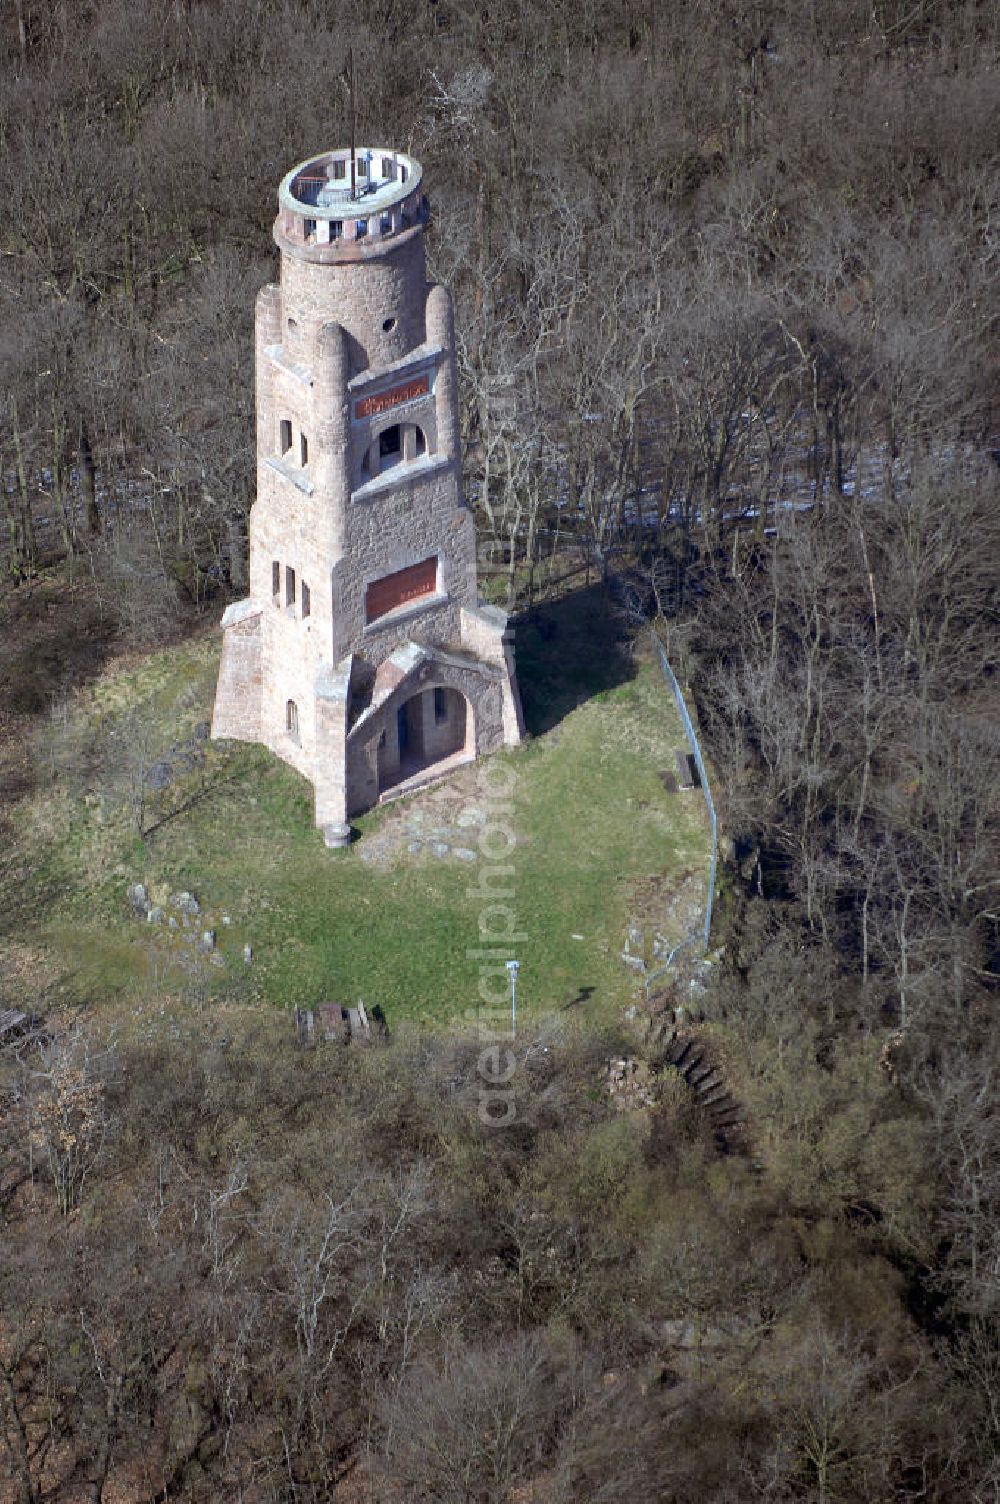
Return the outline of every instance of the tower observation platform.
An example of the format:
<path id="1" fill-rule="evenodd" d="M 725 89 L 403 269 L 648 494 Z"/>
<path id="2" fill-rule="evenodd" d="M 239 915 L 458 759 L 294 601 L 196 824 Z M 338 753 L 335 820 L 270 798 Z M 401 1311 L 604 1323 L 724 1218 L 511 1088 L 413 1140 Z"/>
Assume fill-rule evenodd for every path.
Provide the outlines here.
<path id="1" fill-rule="evenodd" d="M 423 232 L 429 216 L 419 162 L 390 148 L 356 147 L 325 152 L 293 167 L 280 182 L 274 237 L 280 253 L 280 280 L 258 294 L 255 337 L 257 490 L 250 516 L 250 595 L 226 611 L 212 735 L 263 743 L 307 777 L 315 789 L 316 822 L 330 846 L 348 842 L 351 816 L 456 764 L 521 740 L 523 726 L 506 615 L 478 600 L 473 518 L 462 493 L 453 313 L 448 290 L 426 281 Z"/>
<path id="2" fill-rule="evenodd" d="M 279 188 L 279 212 L 275 227 L 275 239 L 281 249 L 330 247 L 334 256 L 355 254 L 363 243 L 371 244 L 423 227 L 428 217 L 428 204 L 422 190 L 421 164 L 401 153 L 383 148 L 361 147 L 328 152 L 299 164 L 286 174 Z"/>

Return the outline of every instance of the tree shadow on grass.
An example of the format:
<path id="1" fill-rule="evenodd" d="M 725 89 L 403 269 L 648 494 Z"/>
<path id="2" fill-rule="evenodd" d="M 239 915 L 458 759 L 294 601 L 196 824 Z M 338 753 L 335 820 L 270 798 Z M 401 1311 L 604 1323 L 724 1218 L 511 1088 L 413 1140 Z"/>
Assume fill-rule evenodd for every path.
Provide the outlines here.
<path id="1" fill-rule="evenodd" d="M 48 712 L 54 696 L 66 687 L 76 687 L 100 673 L 116 642 L 116 629 L 110 614 L 104 611 L 87 581 L 73 582 L 55 571 L 42 575 L 36 582 L 0 590 L 0 715 L 35 716 Z"/>
<path id="2" fill-rule="evenodd" d="M 115 627 L 109 613 L 105 613 L 85 580 L 73 582 L 63 572 L 49 571 L 31 583 L 0 588 L 0 804 L 10 804 L 30 794 L 37 785 L 37 769 L 30 753 L 31 732 L 44 721 L 58 699 L 100 673 L 115 646 Z"/>
<path id="3" fill-rule="evenodd" d="M 160 816 L 151 823 L 144 826 L 140 833 L 142 839 L 147 840 L 164 828 L 202 803 L 220 790 L 242 781 L 243 775 L 239 772 L 228 774 L 202 786 L 184 799 L 175 807 Z"/>
<path id="4" fill-rule="evenodd" d="M 515 656 L 526 730 L 535 737 L 551 729 L 578 706 L 599 693 L 634 678 L 635 671 L 621 618 L 599 584 L 576 591 L 557 601 L 538 606 L 515 621 Z"/>

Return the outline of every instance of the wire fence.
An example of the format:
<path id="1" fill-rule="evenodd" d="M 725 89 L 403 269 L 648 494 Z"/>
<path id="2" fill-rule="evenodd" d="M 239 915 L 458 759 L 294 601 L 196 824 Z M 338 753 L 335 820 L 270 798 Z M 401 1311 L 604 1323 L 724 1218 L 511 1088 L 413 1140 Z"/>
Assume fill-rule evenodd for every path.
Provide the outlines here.
<path id="1" fill-rule="evenodd" d="M 645 976 L 647 998 L 652 984 L 670 970 L 677 955 L 699 944 L 703 952 L 708 950 L 716 883 L 718 852 L 718 822 L 709 780 L 698 736 L 694 726 L 681 688 L 670 664 L 664 645 L 655 631 L 651 629 L 653 642 L 665 681 L 673 695 L 691 751 L 708 812 L 711 832 L 711 850 L 704 918 L 703 923 L 670 951 L 664 964 Z"/>

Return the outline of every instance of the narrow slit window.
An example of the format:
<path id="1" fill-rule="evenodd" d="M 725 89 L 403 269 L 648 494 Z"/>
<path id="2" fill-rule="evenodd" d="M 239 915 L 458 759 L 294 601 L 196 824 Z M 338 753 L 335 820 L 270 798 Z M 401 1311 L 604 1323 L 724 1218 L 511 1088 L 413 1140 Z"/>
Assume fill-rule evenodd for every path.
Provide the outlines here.
<path id="1" fill-rule="evenodd" d="M 276 601 L 280 599 L 281 585 L 281 566 L 279 561 L 272 561 L 272 595 Z"/>
<path id="2" fill-rule="evenodd" d="M 302 581 L 301 590 L 301 613 L 303 618 L 309 617 L 311 613 L 311 597 L 309 585 Z"/>
<path id="3" fill-rule="evenodd" d="M 287 419 L 281 419 L 279 425 L 279 450 L 282 455 L 288 454 L 292 446 L 292 428 L 291 421 Z"/>
<path id="4" fill-rule="evenodd" d="M 448 718 L 448 711 L 446 690 L 442 687 L 435 687 L 434 692 L 434 709 L 435 723 L 440 724 L 446 722 Z"/>
<path id="5" fill-rule="evenodd" d="M 286 606 L 291 606 L 295 604 L 296 596 L 296 577 L 294 569 L 290 567 L 286 567 L 285 576 L 285 602 Z"/>
<path id="6" fill-rule="evenodd" d="M 290 738 L 295 742 L 299 742 L 299 726 L 298 711 L 296 702 L 292 700 L 288 700 L 286 704 L 286 730 Z"/>
<path id="7" fill-rule="evenodd" d="M 299 438 L 300 458 L 300 463 L 303 467 L 307 465 L 308 461 L 308 443 L 307 438 L 304 434 L 300 434 Z"/>

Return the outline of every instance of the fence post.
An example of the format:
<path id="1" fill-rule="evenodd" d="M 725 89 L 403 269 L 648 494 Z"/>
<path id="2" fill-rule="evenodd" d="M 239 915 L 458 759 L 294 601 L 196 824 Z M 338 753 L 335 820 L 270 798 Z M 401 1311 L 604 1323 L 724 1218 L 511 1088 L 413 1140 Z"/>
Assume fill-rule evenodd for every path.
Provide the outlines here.
<path id="1" fill-rule="evenodd" d="M 696 766 L 709 817 L 712 840 L 704 921 L 700 934 L 703 949 L 707 951 L 709 945 L 717 871 L 718 841 L 717 816 L 699 740 L 689 713 L 682 691 L 671 666 L 664 645 L 652 627 L 651 633 L 665 680 L 673 695 Z M 666 965 L 647 977 L 647 995 L 649 983 L 667 970 L 678 952 L 699 938 L 699 933 L 695 932 L 671 952 Z"/>

